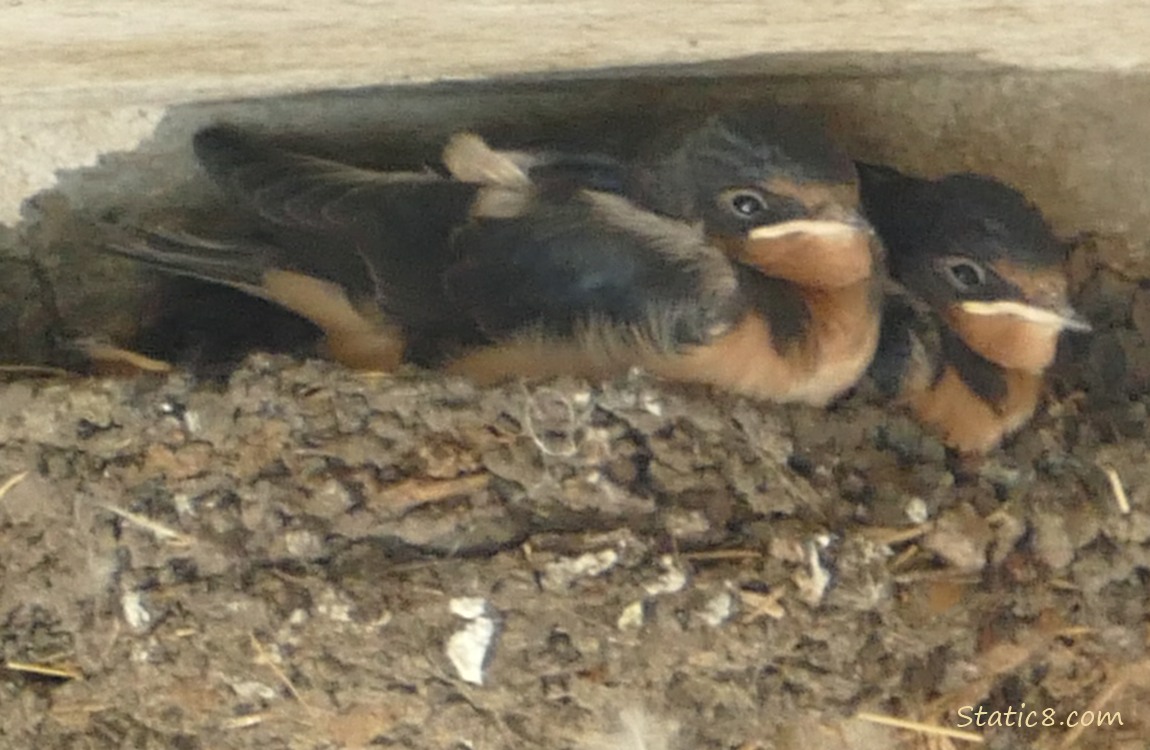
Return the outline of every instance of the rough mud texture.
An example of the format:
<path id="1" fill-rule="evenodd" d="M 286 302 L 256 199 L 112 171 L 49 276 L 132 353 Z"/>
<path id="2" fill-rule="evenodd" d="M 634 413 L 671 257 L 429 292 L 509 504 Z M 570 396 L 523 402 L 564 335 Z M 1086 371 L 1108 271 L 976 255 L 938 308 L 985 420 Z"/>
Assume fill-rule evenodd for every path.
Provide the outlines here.
<path id="1" fill-rule="evenodd" d="M 772 406 L 634 379 L 603 386 L 566 382 L 485 390 L 422 372 L 381 378 L 350 374 L 333 365 L 260 355 L 218 386 L 179 375 L 100 380 L 19 380 L 0 387 L 0 502 L 0 631 L 3 746 L 108 748 L 579 747 L 854 748 L 931 747 L 925 736 L 849 718 L 866 711 L 958 728 L 961 708 L 1049 710 L 1057 723 L 1077 709 L 1121 712 L 1122 727 L 983 728 L 988 747 L 1144 747 L 1150 686 L 1146 588 L 1150 567 L 1150 474 L 1145 463 L 1146 397 L 1094 411 L 1090 392 L 1068 393 L 1001 454 L 959 466 L 907 420 L 855 397 L 830 412 Z M 486 627 L 493 632 L 489 648 L 456 665 L 447 652 Z M 1115 469 L 1128 491 L 1129 512 L 1119 506 L 1103 468 Z M 620 739 L 645 727 L 646 745 Z"/>

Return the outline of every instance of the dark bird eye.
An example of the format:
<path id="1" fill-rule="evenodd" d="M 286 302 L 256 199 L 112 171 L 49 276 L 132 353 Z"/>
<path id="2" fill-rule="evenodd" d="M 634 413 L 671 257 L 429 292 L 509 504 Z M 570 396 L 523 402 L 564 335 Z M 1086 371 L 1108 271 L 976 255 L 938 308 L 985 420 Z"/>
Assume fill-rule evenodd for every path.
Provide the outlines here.
<path id="1" fill-rule="evenodd" d="M 960 291 L 967 291 L 984 284 L 986 275 L 981 265 L 966 259 L 953 258 L 944 261 L 943 269 L 949 283 L 956 289 Z"/>
<path id="2" fill-rule="evenodd" d="M 766 207 L 764 199 L 756 192 L 745 190 L 739 190 L 729 194 L 727 201 L 730 208 L 736 215 L 746 218 L 752 218 L 765 211 Z"/>

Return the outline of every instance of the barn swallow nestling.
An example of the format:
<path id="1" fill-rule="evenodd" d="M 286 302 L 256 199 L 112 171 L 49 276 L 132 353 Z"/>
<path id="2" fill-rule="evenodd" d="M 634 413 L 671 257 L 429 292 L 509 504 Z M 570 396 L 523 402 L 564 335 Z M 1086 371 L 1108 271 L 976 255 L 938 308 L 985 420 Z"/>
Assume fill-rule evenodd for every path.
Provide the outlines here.
<path id="1" fill-rule="evenodd" d="M 1062 331 L 1089 331 L 1089 325 L 1069 306 L 1065 247 L 1055 238 L 1040 212 L 1015 190 L 988 177 L 966 174 L 952 175 L 933 181 L 909 177 L 888 168 L 859 164 L 864 209 L 887 247 L 890 276 L 922 304 L 900 295 L 887 296 L 880 345 L 870 372 L 883 391 L 908 403 L 919 420 L 939 431 L 948 445 L 962 452 L 983 453 L 1027 422 L 1038 405 L 1045 370 L 1052 363 Z"/>
<path id="2" fill-rule="evenodd" d="M 880 248 L 859 212 L 854 165 L 834 148 L 808 154 L 817 136 L 778 138 L 770 121 L 740 114 L 710 119 L 667 155 L 626 165 L 605 158 L 592 170 L 586 159 L 496 152 L 477 136 L 460 133 L 443 152 L 448 174 L 374 172 L 283 150 L 229 128 L 208 128 L 194 139 L 197 158 L 215 182 L 260 218 L 258 235 L 220 241 L 179 233 L 124 230 L 110 248 L 172 272 L 230 285 L 278 303 L 319 325 L 333 357 L 353 367 L 390 370 L 406 357 L 439 360 L 447 369 L 481 380 L 571 374 L 605 378 L 638 366 L 673 380 L 705 383 L 768 399 L 822 404 L 855 382 L 869 362 L 878 338 L 876 282 Z"/>
<path id="3" fill-rule="evenodd" d="M 857 177 L 853 163 L 810 118 L 792 111 L 759 107 L 711 117 L 700 127 L 663 135 L 641 155 L 625 162 L 588 154 L 500 152 L 534 181 L 626 197 L 631 203 L 656 214 L 701 227 L 709 243 L 722 248 L 731 260 L 750 311 L 732 324 L 732 331 L 680 357 L 644 358 L 644 367 L 671 379 L 706 382 L 767 398 L 823 404 L 854 383 L 868 364 L 877 339 L 882 247 L 860 214 Z M 526 364 L 546 360 L 531 341 L 511 358 L 512 347 L 478 353 L 464 362 L 464 368 L 500 370 L 515 358 Z M 485 160 L 462 158 L 455 152 L 458 140 L 447 149 L 445 162 L 455 176 L 488 183 L 499 169 L 469 170 L 454 165 Z M 493 278 L 500 278 L 497 256 L 477 253 Z M 513 288 L 501 291 L 513 300 Z"/>

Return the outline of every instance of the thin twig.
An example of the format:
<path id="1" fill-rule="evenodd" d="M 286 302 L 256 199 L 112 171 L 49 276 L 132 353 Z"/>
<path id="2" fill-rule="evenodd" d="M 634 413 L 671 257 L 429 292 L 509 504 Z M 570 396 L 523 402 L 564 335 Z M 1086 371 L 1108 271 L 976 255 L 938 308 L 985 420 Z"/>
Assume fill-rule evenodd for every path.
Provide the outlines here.
<path id="1" fill-rule="evenodd" d="M 12 489 L 21 482 L 25 480 L 30 472 L 24 471 L 14 475 L 5 481 L 0 486 L 0 498 L 2 498 Z"/>
<path id="2" fill-rule="evenodd" d="M 1111 467 L 1102 467 L 1109 481 L 1112 492 L 1121 514 L 1127 515 L 1131 512 L 1131 508 L 1128 497 L 1117 471 Z"/>
<path id="3" fill-rule="evenodd" d="M 682 553 L 681 557 L 686 560 L 691 561 L 704 561 L 738 559 L 760 559 L 764 556 L 762 552 L 753 550 L 731 549 L 722 549 L 720 550 L 714 550 Z"/>
<path id="4" fill-rule="evenodd" d="M 294 684 L 282 669 L 272 661 L 268 653 L 262 644 L 254 634 L 250 634 L 250 639 L 258 658 L 257 662 L 267 667 L 284 686 L 296 701 L 310 714 L 314 716 L 315 711 L 308 703 L 304 701 Z"/>
<path id="5" fill-rule="evenodd" d="M 923 734 L 961 740 L 972 743 L 981 744 L 985 742 L 984 738 L 976 733 L 955 729 L 878 714 L 867 712 L 858 712 L 854 718 L 874 723 L 908 730 Z"/>
<path id="6" fill-rule="evenodd" d="M 113 514 L 155 535 L 157 538 L 183 546 L 192 546 L 196 540 L 192 537 L 184 534 L 148 518 L 111 505 L 97 503 L 96 506 Z"/>
<path id="7" fill-rule="evenodd" d="M 83 678 L 83 674 L 75 668 L 57 667 L 42 664 L 12 661 L 6 661 L 3 667 L 12 671 L 71 680 L 79 680 Z"/>
<path id="8" fill-rule="evenodd" d="M 75 375 L 75 373 L 69 371 L 61 368 L 49 366 L 35 365 L 4 364 L 0 366 L 0 373 L 5 374 L 9 374 L 39 376 L 50 376 L 65 377 Z"/>
<path id="9" fill-rule="evenodd" d="M 463 476 L 451 479 L 434 480 L 414 479 L 401 482 L 383 489 L 379 494 L 371 498 L 372 502 L 381 504 L 389 508 L 406 510 L 419 506 L 475 493 L 486 489 L 490 482 L 490 476 L 486 473 Z"/>

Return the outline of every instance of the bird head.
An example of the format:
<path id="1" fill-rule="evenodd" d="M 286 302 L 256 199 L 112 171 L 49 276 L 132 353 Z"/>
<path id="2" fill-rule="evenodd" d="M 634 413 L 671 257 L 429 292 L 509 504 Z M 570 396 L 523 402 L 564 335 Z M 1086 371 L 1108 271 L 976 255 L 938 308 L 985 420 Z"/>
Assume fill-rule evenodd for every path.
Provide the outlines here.
<path id="1" fill-rule="evenodd" d="M 881 261 L 881 245 L 875 241 L 870 225 L 861 214 L 858 177 L 853 163 L 813 116 L 793 110 L 759 106 L 713 116 L 677 141 L 677 147 L 653 160 L 640 173 L 647 202 L 657 211 L 702 223 L 705 233 L 734 257 L 756 267 L 768 275 L 815 286 L 845 286 L 869 277 Z"/>
<path id="2" fill-rule="evenodd" d="M 1062 331 L 1090 331 L 1090 325 L 1070 306 L 1065 246 L 1055 237 L 1040 212 L 1017 191 L 991 178 L 963 173 L 932 181 L 906 177 L 891 170 L 860 165 L 866 212 L 887 245 L 890 275 L 928 303 L 973 351 L 1005 368 L 1041 372 L 1052 363 Z"/>

